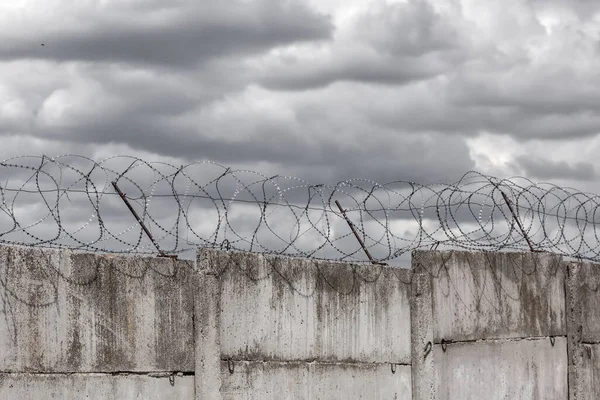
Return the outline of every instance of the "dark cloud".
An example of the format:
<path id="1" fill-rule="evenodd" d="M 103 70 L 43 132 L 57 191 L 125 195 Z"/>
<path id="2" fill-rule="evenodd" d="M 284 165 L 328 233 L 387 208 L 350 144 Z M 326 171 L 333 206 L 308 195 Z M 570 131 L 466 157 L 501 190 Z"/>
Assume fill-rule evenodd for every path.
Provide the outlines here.
<path id="1" fill-rule="evenodd" d="M 271 71 L 259 81 L 263 87 L 276 90 L 302 90 L 313 89 L 327 86 L 335 82 L 343 81 L 360 82 L 384 85 L 402 85 L 410 82 L 432 77 L 448 70 L 448 60 L 445 60 L 437 54 L 427 55 L 419 57 L 392 57 L 388 55 L 371 55 L 359 53 L 345 60 L 333 60 L 317 66 L 312 66 L 308 63 L 299 63 L 294 66 L 288 66 L 275 71 Z"/>
<path id="2" fill-rule="evenodd" d="M 458 32 L 425 1 L 410 1 L 406 3 L 385 4 L 378 3 L 353 19 L 354 31 L 346 38 L 332 45 L 329 52 L 323 52 L 318 48 L 316 53 L 322 57 L 315 57 L 308 49 L 306 58 L 283 56 L 268 68 L 260 82 L 265 87 L 277 90 L 304 90 L 322 87 L 341 81 L 351 81 L 389 85 L 399 85 L 432 77 L 446 72 L 465 60 L 465 52 Z"/>
<path id="3" fill-rule="evenodd" d="M 553 9 L 559 12 L 563 12 L 571 10 L 582 20 L 585 20 L 593 18 L 595 13 L 600 10 L 600 4 L 595 0 L 527 0 L 528 3 L 537 8 L 542 10 Z"/>
<path id="4" fill-rule="evenodd" d="M 302 41 L 328 39 L 333 28 L 328 17 L 318 14 L 296 1 L 262 0 L 250 3 L 234 0 L 217 2 L 177 2 L 173 4 L 156 2 L 145 5 L 145 10 L 114 7 L 76 14 L 77 22 L 72 26 L 49 20 L 43 25 L 18 37 L 5 38 L 0 44 L 0 59 L 9 60 L 21 58 L 33 59 L 38 58 L 56 60 L 79 60 L 93 62 L 124 62 L 161 65 L 171 67 L 194 65 L 215 57 L 236 54 L 247 54 L 268 49 L 273 46 Z"/>
<path id="5" fill-rule="evenodd" d="M 356 19 L 356 37 L 373 45 L 376 50 L 383 53 L 388 53 L 403 56 L 420 56 L 428 53 L 446 51 L 457 49 L 462 45 L 460 36 L 449 20 L 436 12 L 431 4 L 425 1 L 411 0 L 406 2 L 378 4 L 368 8 L 364 14 L 359 15 Z"/>
<path id="6" fill-rule="evenodd" d="M 593 164 L 586 162 L 578 162 L 571 164 L 565 161 L 555 161 L 546 159 L 534 158 L 527 156 L 521 156 L 516 159 L 517 164 L 524 170 L 526 175 L 536 179 L 549 180 L 555 180 L 560 179 L 584 181 L 589 181 L 597 178 L 596 172 Z"/>
<path id="7" fill-rule="evenodd" d="M 463 140 L 443 135 L 422 138 L 390 133 L 390 137 L 377 139 L 364 136 L 351 145 L 333 140 L 325 140 L 317 142 L 299 137 L 291 126 L 267 120 L 256 124 L 254 129 L 246 132 L 240 139 L 231 140 L 203 135 L 201 131 L 178 130 L 166 123 L 143 116 L 135 119 L 130 116 L 122 119 L 98 120 L 85 126 L 86 135 L 79 134 L 84 127 L 74 126 L 67 129 L 63 127 L 55 133 L 56 137 L 86 144 L 123 143 L 132 148 L 158 154 L 166 154 L 188 160 L 209 159 L 225 164 L 237 164 L 254 165 L 264 160 L 309 181 L 318 181 L 323 184 L 356 177 L 375 179 L 382 182 L 397 180 L 434 181 L 444 181 L 456 179 L 465 171 L 475 168 L 468 148 Z M 54 131 L 47 129 L 45 134 L 51 137 Z"/>
<path id="8" fill-rule="evenodd" d="M 148 0 L 106 2 L 96 5 L 51 0 L 49 7 L 28 7 L 17 15 L 0 6 L 0 77 L 0 158 L 23 153 L 41 154 L 80 153 L 96 159 L 124 153 L 177 165 L 208 158 L 234 168 L 255 170 L 269 176 L 296 176 L 314 184 L 334 184 L 344 179 L 361 178 L 382 183 L 399 180 L 423 183 L 456 181 L 468 170 L 481 168 L 502 175 L 522 172 L 533 179 L 559 180 L 561 185 L 582 180 L 592 190 L 595 177 L 595 155 L 600 149 L 600 98 L 597 25 L 591 18 L 595 5 L 585 1 L 492 1 L 482 4 L 447 1 L 409 1 L 392 4 L 377 0 L 362 8 L 343 1 L 330 17 L 313 10 L 301 0 L 281 1 L 274 0 L 207 2 Z M 64 222 L 75 226 L 91 214 L 84 196 L 64 200 Z M 124 230 L 132 220 L 118 198 L 105 201 L 106 222 Z M 157 218 L 171 219 L 172 199 L 162 197 L 151 205 Z M 150 168 L 131 171 L 128 176 L 146 186 L 155 177 Z M 31 173 L 8 171 L 0 175 L 0 182 L 25 180 Z M 242 210 L 236 217 L 242 230 L 256 222 Z M 199 167 L 192 175 L 201 180 L 223 172 L 217 167 L 210 173 Z M 303 203 L 307 190 L 289 191 L 289 199 Z M 235 193 L 237 183 L 233 179 L 222 184 L 223 193 Z M 90 166 L 74 157 L 67 162 L 83 171 Z M 22 204 L 33 207 L 41 199 L 33 195 L 23 199 Z M 467 209 L 453 216 L 460 221 L 473 219 Z M 135 196 L 136 188 L 124 180 L 123 189 Z M 118 160 L 113 168 L 127 168 L 126 160 Z M 215 216 L 198 215 L 199 225 Z M 211 205 L 198 204 L 199 214 Z M 43 177 L 41 184 L 50 187 L 53 183 Z M 260 176 L 246 173 L 249 180 Z"/>
<path id="9" fill-rule="evenodd" d="M 401 110 L 396 114 L 389 114 L 382 112 L 375 112 L 372 118 L 383 125 L 417 133 L 425 133 L 433 131 L 442 131 L 459 135 L 476 135 L 483 131 L 498 134 L 508 134 L 520 140 L 524 140 L 540 138 L 559 140 L 596 135 L 600 130 L 600 115 L 582 112 L 564 115 L 558 114 L 534 115 L 512 108 L 496 108 L 468 107 L 460 108 L 449 105 L 445 108 L 428 110 L 424 109 L 419 114 L 412 114 L 406 110 Z"/>

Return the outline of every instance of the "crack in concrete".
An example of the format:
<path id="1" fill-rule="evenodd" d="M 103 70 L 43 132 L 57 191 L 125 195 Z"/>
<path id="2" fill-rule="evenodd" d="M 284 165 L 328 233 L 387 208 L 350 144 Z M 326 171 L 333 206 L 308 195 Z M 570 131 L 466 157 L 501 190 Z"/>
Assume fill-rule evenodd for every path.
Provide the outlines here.
<path id="1" fill-rule="evenodd" d="M 116 371 L 98 372 L 94 371 L 84 372 L 79 371 L 77 372 L 50 372 L 46 371 L 42 372 L 35 372 L 29 371 L 25 372 L 19 371 L 0 371 L 0 376 L 18 375 L 27 376 L 137 376 L 145 376 L 159 378 L 164 378 L 172 376 L 182 377 L 185 376 L 195 376 L 194 371 Z"/>
<path id="2" fill-rule="evenodd" d="M 531 341 L 552 340 L 558 338 L 567 338 L 567 335 L 555 335 L 551 336 L 542 336 L 520 337 L 493 338 L 466 339 L 460 340 L 449 340 L 442 339 L 445 341 L 434 341 L 434 345 L 445 345 L 462 344 L 475 343 L 498 342 L 510 342 L 527 341 Z"/>
<path id="3" fill-rule="evenodd" d="M 224 362 L 261 363 L 282 364 L 286 365 L 295 364 L 307 364 L 330 365 L 335 366 L 335 365 L 358 366 L 383 365 L 409 366 L 413 365 L 409 362 L 403 361 L 399 362 L 386 361 L 378 362 L 344 361 L 309 360 L 279 360 L 257 359 L 246 359 L 226 358 L 222 358 L 221 361 Z"/>

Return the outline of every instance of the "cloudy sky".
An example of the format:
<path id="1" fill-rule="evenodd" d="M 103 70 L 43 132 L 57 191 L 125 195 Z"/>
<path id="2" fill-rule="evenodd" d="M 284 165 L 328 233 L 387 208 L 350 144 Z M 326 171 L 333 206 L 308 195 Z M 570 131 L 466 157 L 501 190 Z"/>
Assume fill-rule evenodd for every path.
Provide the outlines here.
<path id="1" fill-rule="evenodd" d="M 13 0 L 0 3 L 0 159 L 15 155 L 78 153 L 100 158 L 115 154 L 131 154 L 154 160 L 185 160 L 211 159 L 220 163 L 332 182 L 349 177 L 365 177 L 377 180 L 453 181 L 471 169 L 502 176 L 523 174 L 536 180 L 566 182 L 584 189 L 596 179 L 600 144 L 600 3 L 590 0 L 430 0 L 222 0 L 218 1 L 158 0 L 37 1 Z"/>
<path id="2" fill-rule="evenodd" d="M 470 169 L 503 177 L 517 175 L 598 192 L 600 164 L 600 2 L 592 0 L 262 0 L 124 0 L 48 1 L 13 0 L 0 2 L 0 159 L 22 154 L 82 154 L 97 159 L 118 154 L 136 155 L 154 161 L 185 162 L 208 159 L 227 165 L 254 169 L 267 174 L 291 174 L 319 184 L 357 177 L 382 181 L 453 182 Z"/>

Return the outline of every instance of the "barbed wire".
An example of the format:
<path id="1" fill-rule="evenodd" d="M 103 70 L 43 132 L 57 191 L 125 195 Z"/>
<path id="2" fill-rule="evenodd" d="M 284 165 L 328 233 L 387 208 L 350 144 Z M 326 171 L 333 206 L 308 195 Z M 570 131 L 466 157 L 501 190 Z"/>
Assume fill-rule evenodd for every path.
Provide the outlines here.
<path id="1" fill-rule="evenodd" d="M 486 251 L 519 250 L 547 251 L 575 258 L 600 261 L 600 243 L 598 232 L 600 196 L 544 183 L 540 184 L 521 177 L 502 179 L 470 171 L 456 182 L 449 184 L 422 184 L 406 181 L 382 183 L 364 179 L 351 179 L 332 184 L 313 184 L 293 176 L 268 176 L 255 171 L 231 168 L 207 160 L 181 165 L 147 161 L 132 156 L 115 156 L 98 161 L 79 155 L 23 156 L 0 161 L 0 243 L 19 245 L 66 248 L 94 252 L 179 254 L 201 246 L 340 261 L 367 261 L 367 254 L 375 262 L 395 262 L 416 248 L 452 248 Z"/>

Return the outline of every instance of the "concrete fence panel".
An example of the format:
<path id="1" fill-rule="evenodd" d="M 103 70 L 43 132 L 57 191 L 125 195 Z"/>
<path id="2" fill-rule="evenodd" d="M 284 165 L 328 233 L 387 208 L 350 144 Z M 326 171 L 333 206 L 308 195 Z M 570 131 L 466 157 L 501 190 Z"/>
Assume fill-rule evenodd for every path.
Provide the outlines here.
<path id="1" fill-rule="evenodd" d="M 433 352 L 430 356 L 434 371 L 425 375 L 435 390 L 435 399 L 566 399 L 568 395 L 567 366 L 567 329 L 565 307 L 565 270 L 560 256 L 543 253 L 487 253 L 415 251 L 412 256 L 413 268 L 427 271 L 431 280 L 431 311 Z"/>
<path id="2" fill-rule="evenodd" d="M 219 296 L 218 344 L 221 361 L 221 398 L 236 399 L 264 398 L 268 399 L 369 398 L 374 395 L 402 399 L 411 399 L 410 292 L 410 271 L 387 267 L 346 264 L 241 253 L 201 250 L 198 256 L 198 269 L 208 276 L 217 277 Z M 208 331 L 217 328 L 200 323 Z"/>
<path id="3" fill-rule="evenodd" d="M 38 389 L 44 393 L 57 393 L 57 399 L 73 382 L 74 398 L 85 398 L 82 393 L 97 393 L 98 388 L 113 388 L 109 375 L 97 375 L 104 373 L 131 374 L 132 385 L 140 388 L 140 394 L 153 392 L 156 385 L 170 384 L 166 375 L 180 372 L 188 375 L 194 373 L 193 290 L 190 279 L 194 274 L 192 262 L 161 258 L 121 257 L 107 255 L 75 254 L 67 251 L 0 246 L 0 389 L 0 398 L 28 398 L 19 394 L 21 390 L 31 390 L 31 399 Z M 113 389 L 101 398 L 122 398 L 127 380 L 121 375 L 114 383 L 115 397 L 109 397 Z M 156 382 L 162 372 L 164 382 Z M 153 379 L 139 374 L 153 374 Z M 25 382 L 29 382 L 30 389 L 26 389 Z"/>
<path id="4" fill-rule="evenodd" d="M 575 400 L 600 399 L 600 265 L 592 263 L 576 262 L 565 263 L 568 273 L 567 284 L 566 288 L 569 332 L 568 348 L 569 352 L 569 377 L 570 399 Z"/>

